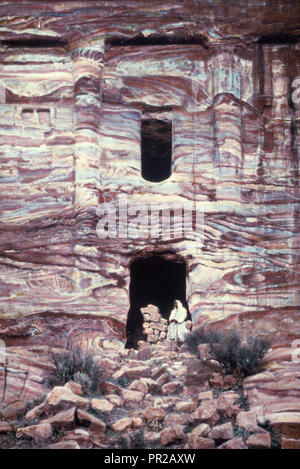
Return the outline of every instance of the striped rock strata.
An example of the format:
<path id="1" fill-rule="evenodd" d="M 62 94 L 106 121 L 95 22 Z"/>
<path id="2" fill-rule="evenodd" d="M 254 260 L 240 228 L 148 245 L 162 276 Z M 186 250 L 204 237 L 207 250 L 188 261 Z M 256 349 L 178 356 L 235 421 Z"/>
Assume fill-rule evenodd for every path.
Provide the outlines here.
<path id="1" fill-rule="evenodd" d="M 220 328 L 233 324 L 241 326 L 245 332 L 259 332 L 269 337 L 274 344 L 291 343 L 299 337 L 299 188 L 298 183 L 299 107 L 292 86 L 299 73 L 299 29 L 300 5 L 290 0 L 270 6 L 262 3 L 192 1 L 170 2 L 140 0 L 138 9 L 135 1 L 88 2 L 83 9 L 82 2 L 3 2 L 0 7 L 0 128 L 0 305 L 1 337 L 12 353 L 19 350 L 21 355 L 33 344 L 64 346 L 74 339 L 73 330 L 85 326 L 75 340 L 96 344 L 96 349 L 108 340 L 110 349 L 125 341 L 127 315 L 130 308 L 130 266 L 138 259 L 154 255 L 185 267 L 185 297 L 194 326 L 215 323 Z M 119 196 L 126 196 L 131 204 L 138 203 L 148 207 L 152 203 L 197 203 L 204 215 L 203 243 L 182 234 L 177 224 L 174 236 L 149 238 L 148 227 L 142 224 L 139 238 L 132 237 L 100 239 L 96 232 L 98 217 L 95 210 L 106 202 L 115 203 Z M 141 124 L 148 119 L 171 123 L 171 175 L 161 182 L 151 182 L 141 176 Z M 24 321 L 29 328 L 24 334 L 11 331 Z"/>

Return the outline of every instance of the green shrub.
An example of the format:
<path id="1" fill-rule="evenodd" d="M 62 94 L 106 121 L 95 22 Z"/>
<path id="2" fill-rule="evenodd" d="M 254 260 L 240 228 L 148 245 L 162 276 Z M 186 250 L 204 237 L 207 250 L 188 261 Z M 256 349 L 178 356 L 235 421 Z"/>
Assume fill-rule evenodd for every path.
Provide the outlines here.
<path id="1" fill-rule="evenodd" d="M 26 409 L 24 415 L 25 415 L 31 410 L 36 407 L 40 405 L 45 401 L 46 397 L 46 395 L 42 395 L 42 396 L 31 401 L 26 402 Z"/>
<path id="2" fill-rule="evenodd" d="M 234 405 L 239 405 L 239 407 L 246 411 L 248 411 L 250 410 L 250 406 L 249 402 L 248 397 L 242 394 L 234 403 Z"/>
<path id="3" fill-rule="evenodd" d="M 55 366 L 55 370 L 53 370 L 47 382 L 50 387 L 62 385 L 66 384 L 69 381 L 75 381 L 82 385 L 84 393 L 88 393 L 92 391 L 96 391 L 101 372 L 99 366 L 95 364 L 93 356 L 84 352 L 78 347 L 67 351 L 56 353 L 52 355 L 52 360 Z"/>
<path id="4" fill-rule="evenodd" d="M 199 355 L 198 346 L 201 344 L 210 344 L 221 341 L 220 340 L 220 334 L 217 332 L 204 332 L 204 330 L 200 328 L 186 335 L 184 342 L 186 346 L 187 346 L 191 353 L 195 354 L 201 358 Z"/>
<path id="5" fill-rule="evenodd" d="M 261 361 L 268 348 L 268 344 L 262 339 L 258 337 L 248 337 L 247 344 L 243 345 L 238 331 L 233 330 L 219 338 L 219 343 L 211 345 L 211 354 L 213 358 L 217 360 L 227 373 L 232 374 L 238 377 L 244 377 L 255 373 L 260 370 Z"/>
<path id="6" fill-rule="evenodd" d="M 87 373 L 77 372 L 74 376 L 74 381 L 79 384 L 80 384 L 84 393 L 89 394 L 93 389 L 93 385 L 92 380 L 88 374 Z"/>
<path id="7" fill-rule="evenodd" d="M 145 444 L 143 431 L 141 430 L 139 431 L 133 433 L 133 434 L 120 437 L 117 441 L 117 448 L 120 449 L 141 449 L 145 448 Z"/>

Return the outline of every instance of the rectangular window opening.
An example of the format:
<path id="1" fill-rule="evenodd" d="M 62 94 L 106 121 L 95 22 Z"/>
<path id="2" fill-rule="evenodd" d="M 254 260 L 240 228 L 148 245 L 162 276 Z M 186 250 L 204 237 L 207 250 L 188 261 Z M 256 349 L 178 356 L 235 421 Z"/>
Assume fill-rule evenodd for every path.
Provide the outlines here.
<path id="1" fill-rule="evenodd" d="M 111 37 L 106 40 L 106 47 L 117 47 L 140 46 L 157 46 L 180 45 L 199 45 L 207 47 L 207 37 L 200 33 L 192 33 L 188 35 L 184 35 L 178 33 L 173 35 L 167 36 L 153 35 L 146 37 L 142 35 L 138 35 L 133 37 Z"/>
<path id="2" fill-rule="evenodd" d="M 153 182 L 160 182 L 169 178 L 171 174 L 172 152 L 172 122 L 155 119 L 147 119 L 142 120 L 141 129 L 141 167 L 142 177 L 148 181 Z"/>
<path id="3" fill-rule="evenodd" d="M 20 39 L 2 40 L 0 45 L 12 48 L 30 49 L 43 48 L 63 48 L 68 49 L 66 42 L 60 39 L 46 38 L 38 38 L 34 39 Z"/>

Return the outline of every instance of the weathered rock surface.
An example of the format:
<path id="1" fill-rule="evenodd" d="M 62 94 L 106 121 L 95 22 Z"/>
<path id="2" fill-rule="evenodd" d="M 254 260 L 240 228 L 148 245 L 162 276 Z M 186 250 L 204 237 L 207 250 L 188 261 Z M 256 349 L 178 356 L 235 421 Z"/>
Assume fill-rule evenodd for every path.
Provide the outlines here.
<path id="1" fill-rule="evenodd" d="M 87 426 L 92 433 L 98 434 L 102 435 L 106 430 L 106 425 L 103 421 L 87 412 L 81 409 L 78 409 L 75 416 L 78 421 L 80 425 Z"/>
<path id="2" fill-rule="evenodd" d="M 230 418 L 236 412 L 237 408 L 237 405 L 235 408 L 234 403 L 241 397 L 237 394 L 229 391 L 230 392 L 225 392 L 220 395 L 217 402 L 217 410 L 220 416 L 221 415 Z"/>
<path id="3" fill-rule="evenodd" d="M 76 429 L 66 432 L 62 439 L 60 441 L 61 445 L 62 443 L 71 441 L 72 442 L 77 442 L 81 450 L 82 449 L 92 449 L 94 446 L 96 442 L 93 434 L 87 430 L 83 428 L 76 428 Z"/>
<path id="4" fill-rule="evenodd" d="M 278 444 L 285 448 L 297 448 L 299 439 L 298 418 L 299 410 L 295 402 L 283 399 L 280 405 L 278 399 L 273 403 L 258 405 L 260 401 L 246 402 L 245 391 L 251 382 L 261 378 L 261 373 L 245 379 L 245 386 L 234 390 L 210 388 L 188 398 L 181 385 L 186 382 L 185 375 L 170 372 L 167 390 L 163 393 L 161 387 L 156 384 L 168 370 L 177 370 L 187 367 L 191 359 L 189 355 L 180 354 L 180 358 L 166 347 L 161 348 L 159 352 L 154 346 L 146 364 L 152 371 L 152 378 L 138 377 L 128 381 L 126 388 L 107 382 L 99 387 L 100 392 L 115 390 L 121 394 L 108 394 L 89 397 L 82 396 L 82 387 L 72 381 L 62 386 L 54 387 L 45 397 L 44 401 L 31 409 L 25 416 L 26 425 L 19 429 L 15 429 L 15 416 L 11 423 L 3 420 L 0 424 L 0 435 L 13 434 L 24 445 L 28 441 L 40 448 L 49 444 L 50 436 L 53 443 L 48 447 L 69 449 L 117 448 L 121 445 L 131 447 L 138 445 L 149 447 L 200 449 L 226 448 L 231 449 L 269 449 L 272 444 L 269 424 L 279 432 Z M 111 372 L 113 376 L 118 370 L 137 369 L 136 356 L 138 352 L 130 352 L 130 356 L 121 354 Z M 151 366 L 158 362 L 165 362 L 161 370 Z M 250 410 L 243 410 L 240 405 L 250 404 Z M 234 428 L 244 437 L 234 437 Z M 291 406 L 296 408 L 292 413 L 284 411 Z M 266 414 L 266 409 L 278 411 Z M 182 390 L 174 394 L 174 387 Z M 147 394 L 135 388 L 148 390 Z M 214 371 L 210 370 L 211 375 L 215 376 Z"/>
<path id="5" fill-rule="evenodd" d="M 97 411 L 107 413 L 105 412 L 110 412 L 113 410 L 114 406 L 108 399 L 92 399 L 91 402 L 91 407 L 95 410 Z"/>
<path id="6" fill-rule="evenodd" d="M 143 393 L 139 391 L 128 390 L 124 390 L 123 392 L 123 396 L 125 404 L 130 405 L 136 405 L 136 403 L 139 403 L 144 397 L 144 393 Z"/>
<path id="7" fill-rule="evenodd" d="M 283 437 L 281 441 L 281 449 L 300 449 L 300 439 L 292 439 Z"/>
<path id="8" fill-rule="evenodd" d="M 46 398 L 44 405 L 44 411 L 46 415 L 50 415 L 59 410 L 63 410 L 73 406 L 77 408 L 83 409 L 87 410 L 89 406 L 89 401 L 88 399 L 73 393 L 68 387 L 64 386 L 58 386 L 53 388 L 53 390 L 49 392 Z"/>
<path id="9" fill-rule="evenodd" d="M 185 439 L 184 428 L 182 425 L 176 424 L 177 425 L 166 427 L 161 433 L 161 444 L 165 446 L 175 442 L 180 441 Z"/>
<path id="10" fill-rule="evenodd" d="M 22 438 L 25 436 L 33 439 L 38 443 L 48 440 L 51 436 L 53 431 L 52 426 L 48 423 L 42 423 L 40 424 L 26 427 L 18 429 L 16 435 L 17 438 Z"/>
<path id="11" fill-rule="evenodd" d="M 300 434 L 300 413 L 292 412 L 279 412 L 281 413 L 265 414 L 263 421 L 268 422 L 272 425 L 272 427 L 279 431 L 283 435 L 288 438 L 293 438 L 297 439 Z"/>
<path id="12" fill-rule="evenodd" d="M 241 449 L 247 449 L 247 447 L 241 438 L 237 437 L 234 438 L 224 443 L 217 448 L 220 449 L 229 449 L 231 450 L 236 449 L 240 450 Z"/>
<path id="13" fill-rule="evenodd" d="M 51 449 L 55 450 L 60 449 L 65 450 L 69 449 L 72 450 L 77 449 L 81 449 L 78 443 L 74 440 L 66 440 L 68 441 L 63 441 L 52 444 L 47 446 L 47 449 Z"/>
<path id="14" fill-rule="evenodd" d="M 166 414 L 162 409 L 153 407 L 147 407 L 142 413 L 143 417 L 146 422 L 157 421 L 161 421 L 165 418 Z"/>
<path id="15" fill-rule="evenodd" d="M 1 411 L 1 415 L 4 420 L 8 420 L 15 419 L 19 416 L 24 414 L 26 408 L 26 404 L 24 402 L 20 401 L 16 401 L 4 407 L 2 407 Z"/>
<path id="16" fill-rule="evenodd" d="M 29 411 L 27 412 L 25 416 L 27 420 L 34 420 L 42 415 L 44 411 L 44 403 L 41 404 L 35 407 Z"/>
<path id="17" fill-rule="evenodd" d="M 189 437 L 193 435 L 197 435 L 203 437 L 207 437 L 209 434 L 211 429 L 209 425 L 205 423 L 201 423 L 196 427 L 189 433 Z"/>
<path id="18" fill-rule="evenodd" d="M 214 440 L 210 438 L 206 438 L 202 437 L 197 434 L 193 434 L 189 436 L 188 444 L 186 445 L 186 449 L 214 449 L 215 445 Z"/>
<path id="19" fill-rule="evenodd" d="M 130 428 L 134 427 L 138 427 L 142 425 L 142 419 L 139 418 L 139 417 L 136 417 L 132 418 L 124 418 L 119 420 L 112 425 L 112 429 L 118 432 L 122 432 Z"/>
<path id="20" fill-rule="evenodd" d="M 209 435 L 211 439 L 218 440 L 228 440 L 233 439 L 234 435 L 233 432 L 233 428 L 231 422 L 228 422 L 223 424 L 215 426 L 212 430 Z"/>
<path id="21" fill-rule="evenodd" d="M 212 425 L 216 424 L 219 419 L 219 415 L 217 411 L 217 401 L 215 400 L 207 400 L 202 402 L 201 402 L 200 406 L 190 415 L 190 422 L 195 423 L 205 422 L 212 426 Z"/>
<path id="22" fill-rule="evenodd" d="M 0 433 L 5 433 L 9 432 L 13 430 L 13 428 L 9 423 L 4 421 L 0 421 Z"/>
<path id="23" fill-rule="evenodd" d="M 133 1 L 111 5 L 95 2 L 82 10 L 77 2 L 71 5 L 33 2 L 22 4 L 16 18 L 10 0 L 1 5 L 1 17 L 5 26 L 1 39 L 0 114 L 2 160 L 0 246 L 2 263 L 0 288 L 1 334 L 10 346 L 20 347 L 38 344 L 58 346 L 83 333 L 80 340 L 106 351 L 109 359 L 123 346 L 129 304 L 130 264 L 137 253 L 163 252 L 183 258 L 188 270 L 188 303 L 196 325 L 216 322 L 220 330 L 237 325 L 246 331 L 261 331 L 276 344 L 299 338 L 298 313 L 299 308 L 297 254 L 299 225 L 298 148 L 298 103 L 291 105 L 291 86 L 299 61 L 297 21 L 300 15 L 299 5 L 290 0 L 271 6 L 251 1 L 228 8 L 226 1 L 214 2 L 175 1 L 171 9 L 169 2 L 155 1 L 151 7 L 143 0 L 139 9 Z M 205 212 L 205 230 L 204 249 L 199 249 L 196 241 L 182 236 L 150 241 L 148 237 L 101 239 L 97 238 L 95 209 L 103 202 L 116 200 L 120 193 L 142 203 L 191 200 L 201 203 Z M 172 122 L 172 165 L 170 177 L 158 184 L 150 184 L 141 176 L 141 122 L 152 117 Z M 27 376 L 16 374 L 14 365 L 8 367 L 7 399 L 19 392 L 26 380 L 26 399 L 46 391 L 43 383 L 35 379 L 34 372 L 39 369 L 38 378 L 44 375 L 37 364 Z M 196 375 L 186 378 L 199 383 Z"/>
<path id="24" fill-rule="evenodd" d="M 261 434 L 256 434 L 250 435 L 250 436 L 246 441 L 247 447 L 250 449 L 270 449 L 271 447 L 271 438 L 269 433 L 262 433 L 264 434 L 259 433 Z"/>
<path id="25" fill-rule="evenodd" d="M 41 423 L 51 424 L 53 427 L 66 429 L 67 428 L 73 428 L 75 425 L 75 414 L 76 408 L 72 407 L 72 408 L 60 412 L 51 417 L 48 418 L 42 421 Z"/>

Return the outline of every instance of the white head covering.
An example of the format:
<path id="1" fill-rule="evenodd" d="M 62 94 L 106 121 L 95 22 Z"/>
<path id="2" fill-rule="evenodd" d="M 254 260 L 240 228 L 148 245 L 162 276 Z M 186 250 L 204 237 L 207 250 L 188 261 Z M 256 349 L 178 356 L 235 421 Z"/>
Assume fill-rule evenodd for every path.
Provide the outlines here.
<path id="1" fill-rule="evenodd" d="M 167 338 L 173 340 L 184 342 L 185 337 L 188 332 L 186 328 L 187 310 L 183 306 L 180 300 L 174 300 L 174 308 L 171 313 L 169 319 L 169 324 Z"/>
<path id="2" fill-rule="evenodd" d="M 179 300 L 175 300 L 174 303 L 175 306 L 171 313 L 169 319 L 169 323 L 171 320 L 175 320 L 179 323 L 180 323 L 186 320 L 187 312 L 187 311 L 183 306 L 181 301 Z"/>

